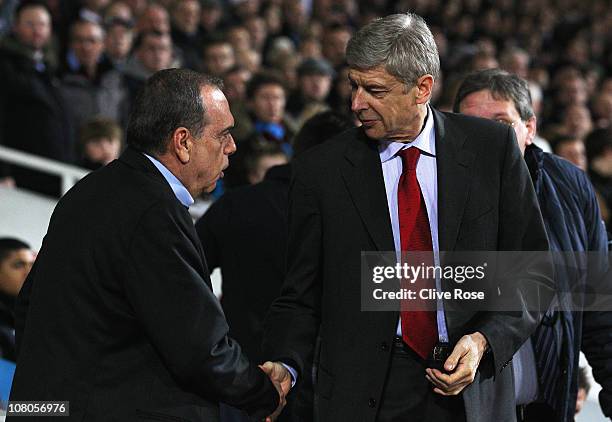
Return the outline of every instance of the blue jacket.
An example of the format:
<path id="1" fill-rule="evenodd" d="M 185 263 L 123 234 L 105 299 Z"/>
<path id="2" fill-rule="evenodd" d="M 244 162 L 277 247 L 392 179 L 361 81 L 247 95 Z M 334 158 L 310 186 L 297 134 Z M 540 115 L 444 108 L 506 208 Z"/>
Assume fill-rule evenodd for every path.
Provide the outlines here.
<path id="1" fill-rule="evenodd" d="M 567 161 L 532 145 L 527 147 L 525 157 L 535 188 L 552 251 L 573 253 L 558 254 L 566 263 L 557 266 L 556 279 L 557 289 L 562 292 L 572 291 L 574 296 L 584 294 L 584 284 L 578 284 L 583 271 L 570 272 L 568 268 L 586 268 L 586 251 L 601 251 L 601 260 L 588 262 L 589 277 L 604 274 L 607 268 L 607 235 L 592 185 L 585 173 Z M 561 379 L 558 394 L 557 422 L 574 421 L 577 390 L 579 350 L 583 351 L 593 369 L 594 378 L 603 388 L 599 396 L 602 411 L 607 417 L 612 417 L 612 312 L 579 312 L 575 307 L 561 299 L 559 317 L 554 324 L 560 324 L 563 335 L 561 358 Z"/>

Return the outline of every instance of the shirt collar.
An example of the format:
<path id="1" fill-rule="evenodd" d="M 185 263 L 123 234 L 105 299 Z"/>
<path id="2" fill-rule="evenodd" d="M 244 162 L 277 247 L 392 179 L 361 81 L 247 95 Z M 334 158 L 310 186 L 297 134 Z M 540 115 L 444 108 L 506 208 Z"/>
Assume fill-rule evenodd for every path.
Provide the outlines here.
<path id="1" fill-rule="evenodd" d="M 434 120 L 431 108 L 427 105 L 427 113 L 423 129 L 414 141 L 405 143 L 384 140 L 379 142 L 379 151 L 381 162 L 385 162 L 395 157 L 400 150 L 413 146 L 418 148 L 427 155 L 435 157 L 436 150 L 435 147 L 435 141 Z"/>
<path id="2" fill-rule="evenodd" d="M 166 167 L 163 164 L 153 157 L 145 153 L 143 153 L 155 166 L 160 172 L 170 186 L 174 194 L 181 204 L 188 208 L 194 203 L 194 199 L 179 179 Z"/>

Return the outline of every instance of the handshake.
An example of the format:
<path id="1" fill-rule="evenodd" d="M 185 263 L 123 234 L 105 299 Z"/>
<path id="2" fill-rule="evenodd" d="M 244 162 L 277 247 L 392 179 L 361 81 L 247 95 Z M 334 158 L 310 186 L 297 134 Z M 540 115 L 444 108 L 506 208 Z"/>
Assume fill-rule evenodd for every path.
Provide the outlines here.
<path id="1" fill-rule="evenodd" d="M 265 422 L 274 422 L 279 416 L 286 404 L 286 397 L 292 386 L 292 377 L 290 373 L 281 363 L 268 361 L 258 367 L 267 374 L 273 384 L 279 393 L 280 399 L 278 408 L 270 415 L 265 418 Z"/>

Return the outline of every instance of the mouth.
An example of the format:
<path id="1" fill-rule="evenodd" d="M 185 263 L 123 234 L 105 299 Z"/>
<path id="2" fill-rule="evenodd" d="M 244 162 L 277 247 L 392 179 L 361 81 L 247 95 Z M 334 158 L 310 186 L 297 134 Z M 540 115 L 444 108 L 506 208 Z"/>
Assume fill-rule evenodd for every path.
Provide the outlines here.
<path id="1" fill-rule="evenodd" d="M 361 122 L 364 127 L 371 127 L 376 124 L 377 120 L 374 120 L 360 119 Z"/>

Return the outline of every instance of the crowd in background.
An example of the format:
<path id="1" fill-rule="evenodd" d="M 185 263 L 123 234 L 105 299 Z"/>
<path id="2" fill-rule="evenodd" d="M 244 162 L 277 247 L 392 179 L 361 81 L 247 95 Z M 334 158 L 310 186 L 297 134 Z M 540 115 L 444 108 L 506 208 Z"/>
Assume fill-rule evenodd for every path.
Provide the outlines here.
<path id="1" fill-rule="evenodd" d="M 612 203 L 612 141 L 609 130 L 612 119 L 612 33 L 612 11 L 605 0 L 529 0 L 525 1 L 441 0 L 368 1 L 350 0 L 103 0 L 27 1 L 1 0 L 0 13 L 0 144 L 91 169 L 104 165 L 119 155 L 131 104 L 147 77 L 159 70 L 171 67 L 187 67 L 221 77 L 236 123 L 233 133 L 238 149 L 224 183 L 225 189 L 260 181 L 268 167 L 285 162 L 292 156 L 292 137 L 307 118 L 327 108 L 350 115 L 350 86 L 343 52 L 354 30 L 372 19 L 397 11 L 412 11 L 425 17 L 436 39 L 442 65 L 442 77 L 436 81 L 432 104 L 439 109 L 450 111 L 456 90 L 466 72 L 498 66 L 529 80 L 540 131 L 536 144 L 555 151 L 589 173 L 601 198 L 602 212 L 608 222 Z M 49 194 L 57 192 L 57 182 L 30 171 L 6 166 L 0 168 L 3 184 L 15 184 Z"/>

